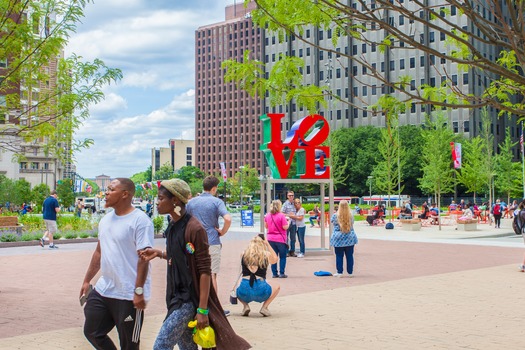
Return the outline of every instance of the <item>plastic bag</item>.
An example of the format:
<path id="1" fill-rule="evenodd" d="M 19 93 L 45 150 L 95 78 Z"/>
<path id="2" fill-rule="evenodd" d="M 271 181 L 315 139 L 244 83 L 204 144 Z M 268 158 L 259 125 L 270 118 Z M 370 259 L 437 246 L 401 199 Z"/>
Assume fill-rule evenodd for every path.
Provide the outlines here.
<path id="1" fill-rule="evenodd" d="M 196 329 L 197 321 L 193 320 L 188 323 L 188 327 L 193 329 L 193 340 L 195 343 L 203 348 L 212 348 L 216 347 L 215 333 L 212 327 L 208 326 L 202 329 Z"/>

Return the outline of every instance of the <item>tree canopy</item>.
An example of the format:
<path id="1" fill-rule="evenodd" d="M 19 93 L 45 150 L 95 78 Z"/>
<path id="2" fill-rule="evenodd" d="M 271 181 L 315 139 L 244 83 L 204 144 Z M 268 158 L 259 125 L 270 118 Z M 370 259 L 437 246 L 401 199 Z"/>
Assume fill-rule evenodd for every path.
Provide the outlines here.
<path id="1" fill-rule="evenodd" d="M 506 1 L 499 2 L 475 0 L 466 2 L 453 0 L 445 0 L 441 2 L 376 0 L 372 1 L 351 1 L 329 0 L 308 1 L 296 0 L 254 0 L 258 7 L 251 15 L 257 25 L 274 34 L 282 41 L 289 36 L 312 47 L 335 55 L 338 61 L 348 60 L 363 67 L 376 82 L 404 102 L 456 108 L 479 108 L 490 105 L 498 109 L 501 113 L 513 113 L 523 118 L 525 77 L 521 68 L 525 63 L 524 2 Z M 254 95 L 264 96 L 267 92 L 271 105 L 277 105 L 295 99 L 299 107 L 314 111 L 320 103 L 324 104 L 324 95 L 330 88 L 326 86 L 302 85 L 302 60 L 294 56 L 281 55 L 269 75 L 264 75 L 264 63 L 253 59 L 248 52 L 241 63 L 228 60 L 222 64 L 228 70 L 225 78 Z M 422 60 L 443 79 L 439 82 L 426 82 L 412 89 L 414 76 L 400 74 L 393 80 L 389 69 L 380 69 L 369 56 L 340 48 L 341 43 L 348 41 L 396 57 L 417 50 L 423 53 Z M 481 93 L 472 93 L 467 90 L 459 88 L 457 76 L 451 76 L 451 63 L 460 72 L 469 72 L 481 87 Z M 332 40 L 320 41 L 317 35 L 310 36 L 305 33 L 312 28 L 329 32 Z M 429 45 L 439 39 L 445 45 Z M 347 99 L 339 99 L 343 102 L 352 103 Z"/>
<path id="2" fill-rule="evenodd" d="M 89 62 L 74 54 L 69 57 L 64 57 L 63 51 L 71 35 L 84 15 L 84 9 L 92 0 L 0 0 L 0 148 L 11 151 L 18 155 L 23 155 L 23 144 L 29 142 L 42 142 L 45 152 L 62 159 L 70 157 L 74 151 L 91 144 L 92 140 L 73 140 L 73 134 L 89 116 L 89 106 L 105 98 L 101 88 L 122 78 L 122 74 L 120 70 L 107 67 L 99 58 Z"/>

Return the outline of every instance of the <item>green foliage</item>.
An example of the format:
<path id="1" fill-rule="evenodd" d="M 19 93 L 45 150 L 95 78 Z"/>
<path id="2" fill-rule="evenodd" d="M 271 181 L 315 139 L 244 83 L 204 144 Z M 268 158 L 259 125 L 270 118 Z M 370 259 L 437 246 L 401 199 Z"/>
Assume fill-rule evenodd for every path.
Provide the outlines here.
<path id="1" fill-rule="evenodd" d="M 163 228 L 165 220 L 165 217 L 159 215 L 153 218 L 154 231 L 157 235 Z"/>
<path id="2" fill-rule="evenodd" d="M 45 226 L 42 217 L 39 215 L 26 214 L 26 215 L 19 216 L 19 223 L 23 225 L 25 230 L 29 232 L 32 232 L 45 229 Z"/>
<path id="3" fill-rule="evenodd" d="M 462 141 L 462 168 L 457 171 L 457 176 L 458 182 L 462 184 L 466 187 L 467 193 L 473 193 L 475 199 L 477 193 L 482 193 L 485 183 L 479 180 L 485 177 L 484 173 L 485 169 L 484 165 L 486 157 L 484 150 L 482 138 L 478 136 L 469 140 Z"/>
<path id="4" fill-rule="evenodd" d="M 75 202 L 75 194 L 73 190 L 73 182 L 71 179 L 67 178 L 68 179 L 64 179 L 59 183 L 58 184 L 56 189 L 58 197 L 59 203 L 66 208 L 72 206 Z"/>
<path id="5" fill-rule="evenodd" d="M 93 140 L 74 140 L 72 135 L 89 115 L 89 106 L 101 101 L 104 97 L 101 88 L 122 78 L 120 70 L 108 68 L 102 61 L 96 59 L 92 62 L 87 62 L 74 55 L 63 58 L 63 51 L 71 34 L 75 31 L 83 16 L 84 8 L 91 1 L 81 0 L 32 0 L 24 1 L 0 0 L 0 30 L 3 34 L 0 52 L 0 60 L 7 60 L 8 64 L 2 73 L 3 77 L 0 81 L 0 94 L 6 95 L 6 104 L 0 107 L 0 114 L 14 109 L 20 111 L 19 118 L 23 117 L 30 121 L 27 125 L 16 124 L 0 128 L 0 135 L 15 135 L 27 143 L 45 139 L 44 152 L 62 159 L 70 159 L 72 152 L 91 145 Z M 30 96 L 38 96 L 37 104 L 23 104 L 17 87 L 22 82 L 25 88 L 23 94 Z M 1 148 L 9 149 L 19 156 L 23 154 L 21 143 L 8 142 L 0 144 Z M 56 71 L 42 68 L 50 65 L 57 66 Z M 44 88 L 44 82 L 53 82 Z"/>
<path id="6" fill-rule="evenodd" d="M 39 184 L 32 189 L 31 194 L 31 202 L 35 203 L 37 207 L 33 207 L 33 212 L 41 212 L 42 204 L 46 197 L 50 195 L 50 190 L 47 184 Z"/>
<path id="7" fill-rule="evenodd" d="M 32 241 L 36 238 L 35 237 L 33 234 L 29 233 L 25 233 L 20 236 L 20 240 L 25 242 Z"/>
<path id="8" fill-rule="evenodd" d="M 189 184 L 190 183 L 199 179 L 201 180 L 205 178 L 205 174 L 200 168 L 193 166 L 183 166 L 179 171 L 176 177 L 184 181 Z"/>
<path id="9" fill-rule="evenodd" d="M 22 179 L 15 181 L 14 191 L 15 189 L 13 202 L 22 204 L 23 203 L 30 203 L 31 201 L 31 187 L 30 183 L 23 179 Z"/>
<path id="10" fill-rule="evenodd" d="M 58 229 L 65 232 L 69 231 L 92 230 L 93 226 L 90 220 L 86 218 L 80 217 L 80 218 L 75 215 L 59 215 L 57 218 L 57 223 Z"/>
<path id="11" fill-rule="evenodd" d="M 153 167 L 149 166 L 146 171 L 137 173 L 130 177 L 132 178 L 130 178 L 135 184 L 139 184 L 152 181 L 152 168 Z"/>
<path id="12" fill-rule="evenodd" d="M 518 193 L 523 190 L 522 186 L 517 186 L 513 179 L 518 178 L 522 178 L 521 171 L 515 171 L 516 169 L 513 164 L 513 155 L 512 151 L 517 142 L 512 142 L 509 128 L 507 128 L 504 142 L 499 145 L 500 152 L 495 158 L 495 166 L 496 170 L 495 183 L 495 187 L 499 193 L 506 194 L 508 204 L 510 201 L 511 193 Z"/>
<path id="13" fill-rule="evenodd" d="M 4 235 L 0 235 L 0 242 L 16 242 L 18 240 L 18 236 L 15 234 L 6 234 Z"/>
<path id="14" fill-rule="evenodd" d="M 453 170 L 451 163 L 451 157 L 450 144 L 454 139 L 454 134 L 451 129 L 447 126 L 446 117 L 442 114 L 437 114 L 433 117 L 427 117 L 426 128 L 422 133 L 425 144 L 422 153 L 423 176 L 420 180 L 420 187 L 424 193 L 433 194 L 437 200 L 438 207 L 440 207 L 440 202 L 441 194 L 448 193 L 453 190 L 454 183 Z"/>
<path id="15" fill-rule="evenodd" d="M 155 180 L 164 180 L 171 179 L 176 177 L 172 166 L 168 163 L 167 163 L 163 165 L 155 172 L 154 179 Z"/>
<path id="16" fill-rule="evenodd" d="M 78 234 L 78 237 L 83 239 L 91 237 L 92 236 L 88 233 L 86 232 L 82 232 Z"/>
<path id="17" fill-rule="evenodd" d="M 78 233 L 73 231 L 66 231 L 63 233 L 64 237 L 64 238 L 69 239 L 76 239 L 78 237 Z"/>

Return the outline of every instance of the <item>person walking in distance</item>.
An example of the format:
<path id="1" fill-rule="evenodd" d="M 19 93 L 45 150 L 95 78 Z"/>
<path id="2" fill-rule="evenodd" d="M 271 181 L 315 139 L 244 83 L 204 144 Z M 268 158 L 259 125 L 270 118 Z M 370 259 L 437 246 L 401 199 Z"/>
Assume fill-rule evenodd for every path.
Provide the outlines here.
<path id="1" fill-rule="evenodd" d="M 287 191 L 287 199 L 282 206 L 282 211 L 284 215 L 288 217 L 289 221 L 289 226 L 287 230 L 287 236 L 289 241 L 290 249 L 287 255 L 291 257 L 296 257 L 295 250 L 295 246 L 297 230 L 296 222 L 291 216 L 295 215 L 297 211 L 294 202 L 294 191 Z"/>
<path id="2" fill-rule="evenodd" d="M 330 245 L 334 247 L 336 258 L 336 265 L 337 273 L 334 274 L 334 277 L 343 277 L 343 257 L 346 256 L 347 270 L 349 277 L 353 277 L 354 257 L 353 259 L 354 247 L 358 242 L 358 240 L 353 228 L 353 223 L 354 219 L 347 201 L 343 199 L 339 204 L 337 213 L 334 213 L 331 218 L 331 221 L 333 225 L 333 233 L 330 240 Z"/>
<path id="3" fill-rule="evenodd" d="M 203 181 L 203 193 L 191 199 L 186 206 L 187 212 L 198 220 L 202 225 L 208 235 L 209 251 L 211 258 L 211 274 L 212 284 L 216 292 L 218 293 L 217 275 L 220 273 L 221 253 L 222 246 L 220 238 L 226 234 L 231 225 L 231 216 L 227 210 L 223 201 L 216 197 L 219 180 L 214 176 L 208 176 Z M 219 229 L 219 217 L 222 217 L 224 221 L 223 227 Z M 229 311 L 225 310 L 226 315 L 229 315 Z"/>
<path id="4" fill-rule="evenodd" d="M 43 205 L 43 217 L 46 228 L 46 230 L 43 236 L 40 240 L 40 246 L 44 248 L 46 238 L 49 239 L 49 249 L 58 249 L 58 246 L 55 245 L 53 241 L 53 236 L 57 231 L 57 213 L 61 210 L 57 198 L 57 194 L 56 190 L 52 190 L 49 196 L 44 200 Z"/>
<path id="5" fill-rule="evenodd" d="M 495 204 L 493 205 L 492 209 L 492 213 L 494 217 L 495 224 L 495 228 L 500 228 L 502 213 L 502 207 L 500 199 L 497 199 Z"/>
<path id="6" fill-rule="evenodd" d="M 129 178 L 117 178 L 110 183 L 106 190 L 106 208 L 110 207 L 114 209 L 103 217 L 99 224 L 99 240 L 84 278 L 80 291 L 80 297 L 87 296 L 85 311 L 84 335 L 96 349 L 117 349 L 108 334 L 115 326 L 118 332 L 121 349 L 134 350 L 139 349 L 141 328 L 143 321 L 143 312 L 151 294 L 151 285 L 149 269 L 149 262 L 139 258 L 139 254 L 144 250 L 153 246 L 154 231 L 152 222 L 144 212 L 133 207 L 132 202 L 135 191 L 135 185 Z M 100 270 L 100 276 L 93 291 L 89 293 L 91 281 Z"/>

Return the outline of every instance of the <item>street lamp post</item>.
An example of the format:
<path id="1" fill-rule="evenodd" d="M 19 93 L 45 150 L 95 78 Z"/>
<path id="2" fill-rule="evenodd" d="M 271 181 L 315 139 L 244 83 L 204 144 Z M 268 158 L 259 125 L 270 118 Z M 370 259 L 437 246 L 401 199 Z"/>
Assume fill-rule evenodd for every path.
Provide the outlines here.
<path id="1" fill-rule="evenodd" d="M 371 175 L 367 177 L 369 182 L 369 204 L 371 203 L 372 191 L 372 183 L 373 175 L 372 177 Z"/>
<path id="2" fill-rule="evenodd" d="M 241 166 L 239 167 L 240 171 L 240 205 L 242 210 L 243 201 L 242 197 L 243 183 L 243 171 L 245 167 L 243 166 Z"/>

